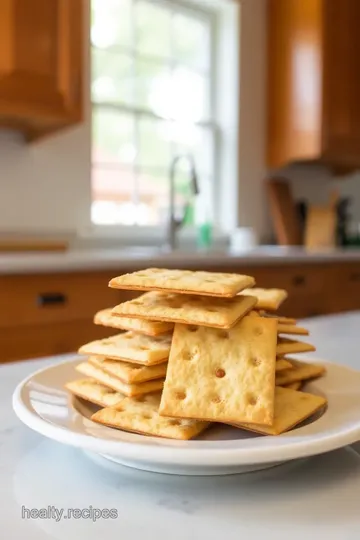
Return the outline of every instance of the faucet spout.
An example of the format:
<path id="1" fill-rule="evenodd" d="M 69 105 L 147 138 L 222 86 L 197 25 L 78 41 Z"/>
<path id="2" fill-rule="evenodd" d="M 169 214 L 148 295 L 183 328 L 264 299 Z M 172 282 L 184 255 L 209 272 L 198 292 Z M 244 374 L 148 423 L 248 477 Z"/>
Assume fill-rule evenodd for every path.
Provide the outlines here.
<path id="1" fill-rule="evenodd" d="M 169 216 L 168 237 L 167 246 L 171 251 L 177 248 L 177 230 L 183 225 L 186 212 L 186 207 L 183 215 L 180 219 L 175 216 L 175 187 L 176 169 L 179 162 L 184 159 L 188 160 L 190 167 L 190 184 L 193 195 L 199 195 L 199 186 L 197 173 L 193 156 L 190 154 L 185 155 L 179 155 L 174 157 L 171 164 L 169 178 L 170 185 L 169 196 Z"/>

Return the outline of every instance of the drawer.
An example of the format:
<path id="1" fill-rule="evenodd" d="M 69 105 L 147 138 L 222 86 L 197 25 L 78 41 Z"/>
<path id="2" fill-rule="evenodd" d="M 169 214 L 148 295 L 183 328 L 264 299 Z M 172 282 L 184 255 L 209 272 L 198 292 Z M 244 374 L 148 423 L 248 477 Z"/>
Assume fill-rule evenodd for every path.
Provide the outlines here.
<path id="1" fill-rule="evenodd" d="M 334 281 L 334 285 L 329 293 L 328 298 L 329 312 L 333 313 L 356 310 L 360 310 L 360 263 L 342 263 L 333 266 Z"/>
<path id="2" fill-rule="evenodd" d="M 54 274 L 22 276 L 0 276 L 0 327 L 9 327 L 41 324 L 91 318 L 97 310 L 112 306 L 137 296 L 138 292 L 114 290 L 108 287 L 109 280 L 114 276 L 114 272 Z"/>
<path id="3" fill-rule="evenodd" d="M 1 345 L 0 356 L 0 362 L 6 362 L 31 358 L 61 354 L 77 351 L 79 347 L 89 341 L 106 337 L 117 333 L 116 329 L 109 328 L 93 325 L 92 318 L 90 319 L 67 322 L 61 322 L 54 324 L 47 324 L 23 326 L 22 327 L 0 328 L 0 341 Z"/>

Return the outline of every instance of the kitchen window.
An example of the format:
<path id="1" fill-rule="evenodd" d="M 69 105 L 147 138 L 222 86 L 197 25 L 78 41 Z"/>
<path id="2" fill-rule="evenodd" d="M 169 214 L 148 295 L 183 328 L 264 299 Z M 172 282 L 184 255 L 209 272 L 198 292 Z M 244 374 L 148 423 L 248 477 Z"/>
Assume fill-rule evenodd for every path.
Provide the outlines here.
<path id="1" fill-rule="evenodd" d="M 216 198 L 215 182 L 218 153 L 219 128 L 215 118 L 215 64 L 214 43 L 216 28 L 214 12 L 199 5 L 175 0 L 92 0 L 91 27 L 91 55 L 92 65 L 91 88 L 92 110 L 92 223 L 99 225 L 145 226 L 160 227 L 167 219 L 169 191 L 169 171 L 172 160 L 177 156 L 191 154 L 194 158 L 202 195 L 206 195 L 211 214 L 216 211 L 213 202 Z M 189 201 L 195 202 L 190 194 L 188 160 L 179 160 L 176 178 L 176 204 L 180 210 Z M 186 215 L 186 224 L 192 226 L 194 219 L 194 204 L 191 204 Z"/>

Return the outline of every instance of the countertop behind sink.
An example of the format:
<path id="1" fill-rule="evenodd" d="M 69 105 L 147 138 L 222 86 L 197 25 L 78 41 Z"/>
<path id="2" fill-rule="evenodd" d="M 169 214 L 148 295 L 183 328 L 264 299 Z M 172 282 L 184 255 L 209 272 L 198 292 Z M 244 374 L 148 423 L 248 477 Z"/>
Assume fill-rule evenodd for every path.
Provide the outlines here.
<path id="1" fill-rule="evenodd" d="M 199 251 L 182 250 L 167 252 L 160 248 L 148 246 L 112 249 L 72 250 L 61 253 L 42 253 L 0 254 L 0 274 L 6 275 L 57 272 L 68 272 L 92 270 L 118 270 L 138 267 L 143 268 L 149 266 L 160 267 L 197 268 L 221 264 L 221 266 L 229 268 L 240 265 L 269 265 L 303 263 L 321 263 L 355 261 L 360 261 L 360 250 L 354 249 L 338 249 L 318 251 L 307 251 L 303 248 L 270 246 L 264 246 L 244 251 L 217 250 Z"/>

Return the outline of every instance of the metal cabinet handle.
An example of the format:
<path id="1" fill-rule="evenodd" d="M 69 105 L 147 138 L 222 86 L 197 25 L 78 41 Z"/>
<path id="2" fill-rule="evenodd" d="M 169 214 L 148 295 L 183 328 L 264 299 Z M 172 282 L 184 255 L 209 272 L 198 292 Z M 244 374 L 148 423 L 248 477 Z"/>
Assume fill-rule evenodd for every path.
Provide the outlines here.
<path id="1" fill-rule="evenodd" d="M 66 303 L 67 302 L 67 298 L 65 294 L 58 292 L 47 292 L 45 293 L 40 293 L 37 297 L 36 302 L 38 306 L 43 307 L 57 305 L 62 305 Z"/>
<path id="2" fill-rule="evenodd" d="M 293 285 L 297 286 L 301 286 L 305 284 L 306 281 L 305 276 L 297 275 L 299 276 L 294 276 L 292 281 Z"/>

